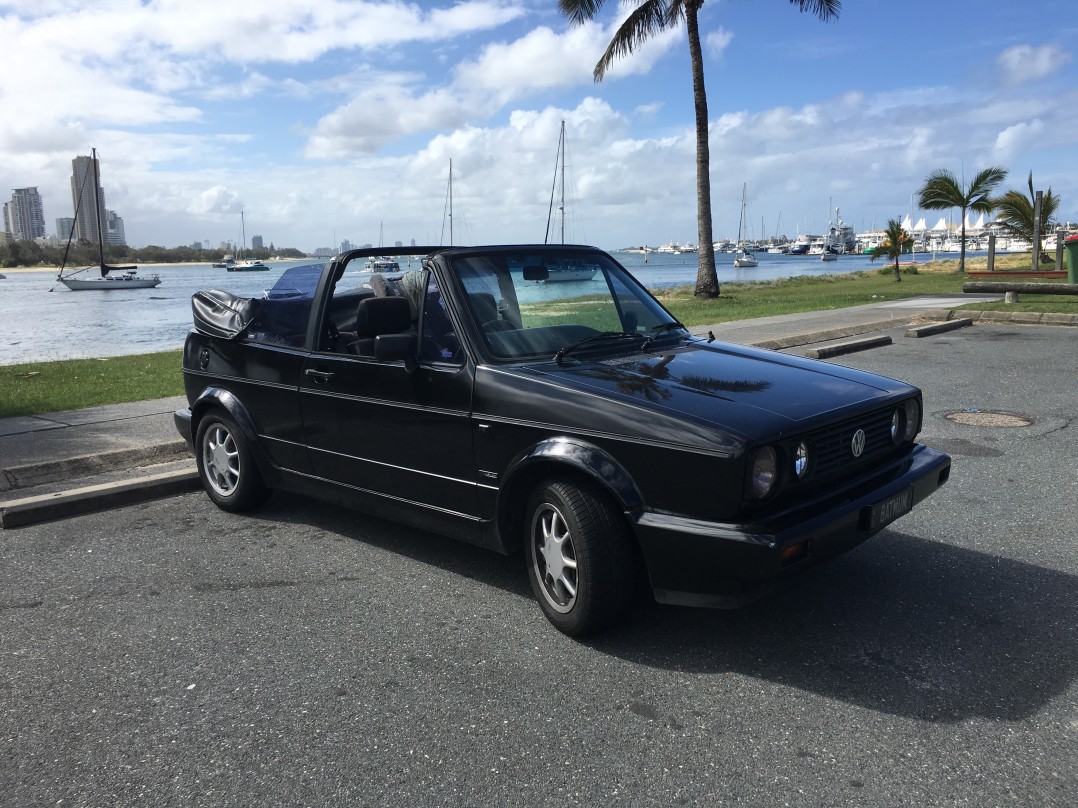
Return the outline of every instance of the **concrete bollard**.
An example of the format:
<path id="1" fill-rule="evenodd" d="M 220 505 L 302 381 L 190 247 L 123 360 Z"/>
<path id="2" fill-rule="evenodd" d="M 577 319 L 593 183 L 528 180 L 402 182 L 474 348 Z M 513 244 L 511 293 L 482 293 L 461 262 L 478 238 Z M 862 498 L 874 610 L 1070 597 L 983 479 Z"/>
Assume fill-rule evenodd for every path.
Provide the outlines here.
<path id="1" fill-rule="evenodd" d="M 1019 296 L 1017 292 L 1011 291 L 1006 291 L 1005 294 L 1005 303 L 1014 304 L 1019 302 Z"/>

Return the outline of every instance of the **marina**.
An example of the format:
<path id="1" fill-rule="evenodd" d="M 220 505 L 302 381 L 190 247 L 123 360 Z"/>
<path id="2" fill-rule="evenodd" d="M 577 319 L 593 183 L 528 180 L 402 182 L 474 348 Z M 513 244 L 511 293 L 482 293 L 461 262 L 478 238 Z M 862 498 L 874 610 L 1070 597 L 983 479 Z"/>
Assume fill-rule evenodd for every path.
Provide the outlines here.
<path id="1" fill-rule="evenodd" d="M 10 272 L 0 286 L 0 322 L 5 323 L 0 340 L 0 366 L 78 358 L 101 358 L 179 349 L 192 325 L 190 297 L 199 290 L 222 289 L 247 297 L 260 297 L 287 268 L 315 261 L 272 261 L 267 272 L 233 273 L 205 264 L 153 265 L 152 270 L 162 279 L 158 288 L 147 290 L 72 293 L 57 283 L 55 269 Z M 760 253 L 756 253 L 759 263 L 756 268 L 736 269 L 717 255 L 719 282 L 766 280 L 801 275 L 840 273 L 882 267 L 865 255 L 843 255 L 825 265 L 816 257 Z M 650 290 L 694 284 L 697 271 L 696 253 L 644 253 L 615 251 L 611 254 Z M 418 258 L 400 258 L 401 271 L 420 268 Z M 931 260 L 928 254 L 909 256 L 910 260 Z M 582 295 L 593 281 L 579 281 Z M 539 283 L 534 294 L 541 298 L 543 285 Z"/>

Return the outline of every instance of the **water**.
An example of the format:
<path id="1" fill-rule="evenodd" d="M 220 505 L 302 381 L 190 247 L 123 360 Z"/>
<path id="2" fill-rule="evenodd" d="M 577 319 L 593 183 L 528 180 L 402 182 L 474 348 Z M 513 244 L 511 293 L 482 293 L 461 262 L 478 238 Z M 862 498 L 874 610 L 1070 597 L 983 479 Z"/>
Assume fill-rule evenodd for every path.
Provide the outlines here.
<path id="1" fill-rule="evenodd" d="M 270 262 L 268 272 L 230 273 L 223 269 L 189 264 L 140 267 L 140 275 L 159 274 L 163 282 L 155 289 L 71 292 L 56 281 L 56 271 L 4 272 L 6 279 L 0 281 L 0 365 L 78 358 L 94 358 L 155 352 L 180 348 L 192 324 L 190 298 L 196 291 L 221 288 L 242 296 L 257 297 L 274 284 L 284 270 L 308 261 Z M 881 266 L 880 260 L 873 265 L 866 256 L 840 256 L 837 261 L 824 263 L 816 256 L 758 255 L 760 266 L 752 269 L 733 269 L 733 254 L 717 254 L 719 282 L 761 280 L 808 274 L 840 273 Z M 646 263 L 641 254 L 617 252 L 613 256 L 647 286 L 654 289 L 695 283 L 697 255 L 650 254 Z M 417 262 L 400 259 L 402 269 L 417 268 Z"/>

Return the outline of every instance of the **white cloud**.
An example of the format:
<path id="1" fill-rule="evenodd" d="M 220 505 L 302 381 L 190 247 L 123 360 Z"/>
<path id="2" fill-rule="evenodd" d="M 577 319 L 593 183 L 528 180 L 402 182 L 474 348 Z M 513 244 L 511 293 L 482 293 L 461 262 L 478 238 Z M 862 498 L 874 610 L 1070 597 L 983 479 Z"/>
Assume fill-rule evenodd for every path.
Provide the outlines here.
<path id="1" fill-rule="evenodd" d="M 992 159 L 994 163 L 1006 164 L 1015 159 L 1021 151 L 1037 141 L 1044 131 L 1045 127 L 1043 121 L 1036 119 L 1029 122 L 1021 122 L 1008 127 L 999 133 L 995 140 L 992 152 Z"/>
<path id="2" fill-rule="evenodd" d="M 1047 76 L 1057 71 L 1071 60 L 1070 54 L 1060 46 L 1051 44 L 1042 46 L 1020 45 L 1009 48 L 996 59 L 1003 74 L 1004 81 L 1013 85 L 1027 82 Z"/>
<path id="3" fill-rule="evenodd" d="M 707 53 L 714 58 L 720 58 L 727 47 L 733 39 L 733 34 L 720 27 L 714 31 L 709 32 L 704 38 L 704 48 Z"/>

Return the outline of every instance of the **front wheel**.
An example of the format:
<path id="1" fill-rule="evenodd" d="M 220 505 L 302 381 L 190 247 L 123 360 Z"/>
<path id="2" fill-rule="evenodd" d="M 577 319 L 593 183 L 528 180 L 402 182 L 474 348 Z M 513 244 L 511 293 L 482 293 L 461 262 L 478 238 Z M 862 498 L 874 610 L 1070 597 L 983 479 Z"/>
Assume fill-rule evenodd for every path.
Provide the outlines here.
<path id="1" fill-rule="evenodd" d="M 270 493 L 263 481 L 245 437 L 233 420 L 223 413 L 216 411 L 205 414 L 199 424 L 196 439 L 196 461 L 202 484 L 207 494 L 216 505 L 226 511 L 237 512 L 251 509 L 262 503 Z"/>
<path id="2" fill-rule="evenodd" d="M 532 589 L 546 616 L 563 633 L 575 636 L 601 630 L 620 620 L 631 605 L 634 587 L 634 557 L 623 517 L 607 496 L 596 491 L 564 481 L 552 480 L 540 485 L 530 498 L 527 513 L 528 571 Z"/>

